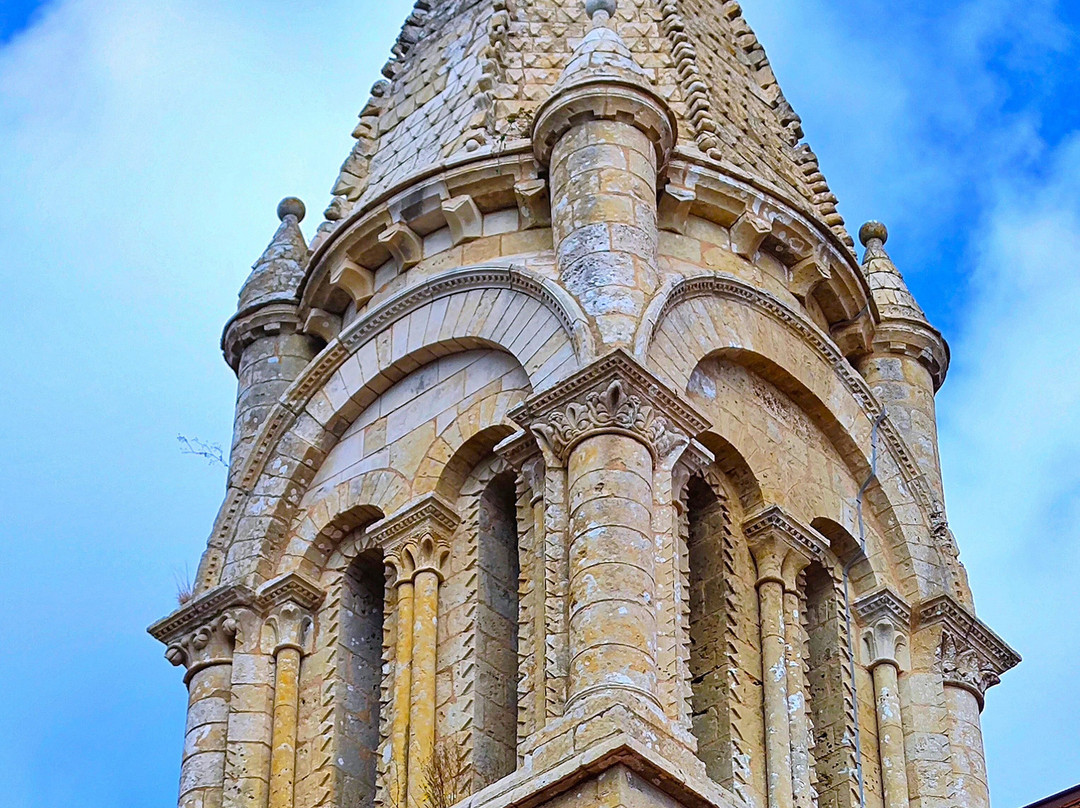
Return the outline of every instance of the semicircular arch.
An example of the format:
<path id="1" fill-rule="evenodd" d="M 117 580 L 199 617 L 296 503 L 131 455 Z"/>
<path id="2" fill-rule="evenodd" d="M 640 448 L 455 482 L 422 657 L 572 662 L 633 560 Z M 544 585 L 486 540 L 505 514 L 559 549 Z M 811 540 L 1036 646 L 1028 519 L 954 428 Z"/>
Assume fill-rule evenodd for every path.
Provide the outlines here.
<path id="1" fill-rule="evenodd" d="M 814 324 L 768 294 L 726 274 L 712 273 L 670 282 L 651 303 L 635 340 L 635 352 L 639 359 L 676 390 L 687 390 L 694 372 L 708 359 L 722 359 L 742 366 L 781 390 L 818 426 L 842 458 L 853 480 L 861 481 L 869 477 L 876 422 L 878 426 L 879 463 L 876 485 L 885 500 L 886 541 L 892 563 L 912 568 L 911 547 L 924 546 L 931 531 L 931 516 L 937 505 L 904 440 L 867 385 L 833 343 Z M 822 513 L 806 513 L 806 517 L 823 516 L 842 524 L 850 522 L 851 502 L 826 502 Z M 754 477 L 763 482 L 767 477 L 757 465 L 754 452 L 740 446 L 740 453 L 748 459 Z M 942 582 L 920 578 L 916 581 L 923 595 L 937 589 Z M 735 445 L 738 423 L 716 429 Z"/>
<path id="2" fill-rule="evenodd" d="M 414 370 L 442 356 L 474 349 L 494 349 L 512 355 L 525 371 L 532 392 L 547 388 L 593 359 L 596 351 L 583 314 L 575 302 L 551 283 L 520 269 L 503 267 L 458 270 L 427 280 L 389 299 L 347 328 L 323 350 L 273 407 L 232 483 L 214 528 L 199 579 L 200 592 L 224 580 L 265 580 L 274 545 L 280 545 L 290 526 L 301 499 L 321 463 L 351 422 L 385 390 Z"/>

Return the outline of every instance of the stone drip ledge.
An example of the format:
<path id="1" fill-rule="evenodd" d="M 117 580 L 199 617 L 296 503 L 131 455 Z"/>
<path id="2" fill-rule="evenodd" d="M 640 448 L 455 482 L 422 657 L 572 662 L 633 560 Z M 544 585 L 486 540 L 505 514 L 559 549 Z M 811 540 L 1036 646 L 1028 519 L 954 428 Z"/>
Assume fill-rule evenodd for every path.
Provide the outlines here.
<path id="1" fill-rule="evenodd" d="M 624 767 L 668 796 L 687 808 L 741 808 L 742 804 L 726 791 L 706 777 L 688 774 L 680 766 L 629 733 L 621 731 L 595 743 L 586 749 L 555 765 L 540 771 L 534 769 L 531 756 L 526 757 L 524 765 L 512 774 L 459 803 L 455 808 L 538 808 L 586 781 L 616 767 Z M 575 734 L 570 727 L 567 733 Z"/>

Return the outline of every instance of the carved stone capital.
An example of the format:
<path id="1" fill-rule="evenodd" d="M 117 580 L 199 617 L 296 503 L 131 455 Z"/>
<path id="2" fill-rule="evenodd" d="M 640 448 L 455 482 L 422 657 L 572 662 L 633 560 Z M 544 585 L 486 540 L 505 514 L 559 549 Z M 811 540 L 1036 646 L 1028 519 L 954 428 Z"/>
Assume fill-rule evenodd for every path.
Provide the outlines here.
<path id="1" fill-rule="evenodd" d="M 919 628 L 939 624 L 942 629 L 936 662 L 946 684 L 965 689 L 973 693 L 982 708 L 986 689 L 1000 682 L 1000 676 L 1020 662 L 1020 656 L 980 620 L 949 595 L 941 595 L 921 605 L 918 611 Z"/>
<path id="2" fill-rule="evenodd" d="M 548 226 L 551 224 L 550 197 L 546 181 L 542 179 L 521 179 L 513 186 L 523 229 Z"/>
<path id="3" fill-rule="evenodd" d="M 273 607 L 265 622 L 266 632 L 267 650 L 275 656 L 284 648 L 294 648 L 302 654 L 310 652 L 314 631 L 314 618 L 310 610 L 289 599 Z"/>
<path id="4" fill-rule="evenodd" d="M 267 651 L 275 655 L 283 648 L 295 648 L 303 654 L 309 652 L 313 637 L 314 621 L 314 611 L 323 600 L 324 594 L 319 587 L 299 574 L 289 573 L 264 584 L 258 592 L 258 604 L 268 616 L 265 622 L 266 634 L 265 639 Z"/>
<path id="5" fill-rule="evenodd" d="M 692 438 L 707 428 L 708 422 L 659 380 L 622 350 L 617 350 L 567 379 L 553 389 L 532 397 L 509 414 L 513 419 L 533 433 L 553 456 L 565 464 L 573 448 L 584 439 L 596 434 L 611 433 L 631 436 L 643 443 L 657 459 L 666 457 L 685 447 Z"/>
<path id="6" fill-rule="evenodd" d="M 226 585 L 210 590 L 193 599 L 175 612 L 150 626 L 148 632 L 167 646 L 165 655 L 171 664 L 187 668 L 186 681 L 199 670 L 212 665 L 231 663 L 232 657 L 241 627 L 240 613 L 254 603 L 255 595 L 249 588 L 239 585 Z"/>
<path id="7" fill-rule="evenodd" d="M 495 447 L 495 452 L 509 463 L 519 474 L 532 493 L 532 499 L 534 503 L 543 497 L 546 465 L 541 448 L 533 434 L 523 431 L 510 437 Z"/>
<path id="8" fill-rule="evenodd" d="M 867 666 L 872 668 L 881 663 L 890 663 L 901 669 L 901 651 L 906 649 L 911 621 L 911 608 L 901 597 L 886 586 L 861 597 L 853 603 L 853 611 L 866 627 L 862 633 L 862 646 Z"/>
<path id="9" fill-rule="evenodd" d="M 773 505 L 748 518 L 743 525 L 743 530 L 758 568 L 758 585 L 770 580 L 782 583 L 788 591 L 794 589 L 798 575 L 813 561 L 824 562 L 828 544 L 820 534 L 797 521 L 778 506 Z"/>
<path id="10" fill-rule="evenodd" d="M 450 540 L 460 518 L 443 502 L 435 496 L 430 496 L 416 502 L 374 526 L 369 533 L 370 542 L 383 548 L 387 565 L 392 571 L 398 584 L 412 580 L 418 572 L 434 571 L 441 580 L 445 574 L 445 567 L 450 555 Z"/>

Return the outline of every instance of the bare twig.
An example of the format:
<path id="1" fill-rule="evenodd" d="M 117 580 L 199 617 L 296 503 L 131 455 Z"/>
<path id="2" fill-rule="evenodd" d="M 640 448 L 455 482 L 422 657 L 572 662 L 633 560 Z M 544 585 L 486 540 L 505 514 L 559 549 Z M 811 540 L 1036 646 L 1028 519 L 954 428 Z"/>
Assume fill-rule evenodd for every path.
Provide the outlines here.
<path id="1" fill-rule="evenodd" d="M 190 438 L 178 434 L 177 439 L 181 447 L 181 453 L 192 455 L 206 459 L 209 465 L 219 465 L 228 469 L 228 463 L 225 458 L 222 448 L 219 444 L 205 442 L 197 438 Z"/>

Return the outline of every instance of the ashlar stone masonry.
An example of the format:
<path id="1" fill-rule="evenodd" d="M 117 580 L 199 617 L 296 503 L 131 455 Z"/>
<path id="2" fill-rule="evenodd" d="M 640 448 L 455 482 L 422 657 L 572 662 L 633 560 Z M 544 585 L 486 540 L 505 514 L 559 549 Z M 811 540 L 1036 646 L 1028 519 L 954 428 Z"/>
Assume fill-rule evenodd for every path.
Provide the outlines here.
<path id="1" fill-rule="evenodd" d="M 305 206 L 290 197 L 278 207 L 280 226 L 245 284 L 221 345 L 239 383 L 228 488 L 199 568 L 195 596 L 149 629 L 184 673 L 189 709 L 180 772 L 179 808 L 813 808 L 987 808 L 989 800 L 979 720 L 987 689 L 1020 660 L 978 617 L 944 509 L 933 400 L 948 371 L 949 349 L 914 300 L 887 251 L 883 224 L 862 227 L 862 262 L 764 53 L 733 0 L 418 0 L 363 111 L 323 220 L 309 245 L 300 228 Z"/>

